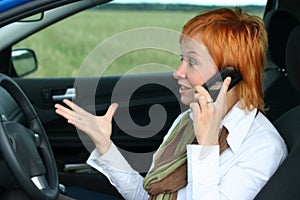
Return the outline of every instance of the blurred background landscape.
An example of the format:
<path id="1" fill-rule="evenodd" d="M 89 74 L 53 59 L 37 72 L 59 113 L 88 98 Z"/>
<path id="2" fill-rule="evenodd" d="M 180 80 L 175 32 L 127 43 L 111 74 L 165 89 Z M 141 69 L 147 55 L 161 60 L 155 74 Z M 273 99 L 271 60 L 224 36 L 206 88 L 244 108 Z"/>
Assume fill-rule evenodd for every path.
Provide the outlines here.
<path id="1" fill-rule="evenodd" d="M 37 55 L 40 69 L 29 77 L 75 77 L 78 69 L 84 60 L 88 55 L 98 44 L 114 35 L 134 28 L 151 27 L 160 27 L 180 31 L 185 22 L 203 10 L 215 8 L 218 6 L 205 6 L 166 4 L 125 4 L 109 3 L 109 4 L 98 6 L 70 17 L 30 37 L 13 48 L 25 47 L 33 49 Z M 132 68 L 147 63 L 159 63 L 175 69 L 178 65 L 180 61 L 180 57 L 165 51 L 154 49 L 143 49 L 145 50 L 134 51 L 122 56 L 113 62 L 105 71 L 104 75 L 119 75 L 127 72 Z M 264 10 L 264 6 L 243 6 L 242 9 L 248 11 L 261 17 Z"/>

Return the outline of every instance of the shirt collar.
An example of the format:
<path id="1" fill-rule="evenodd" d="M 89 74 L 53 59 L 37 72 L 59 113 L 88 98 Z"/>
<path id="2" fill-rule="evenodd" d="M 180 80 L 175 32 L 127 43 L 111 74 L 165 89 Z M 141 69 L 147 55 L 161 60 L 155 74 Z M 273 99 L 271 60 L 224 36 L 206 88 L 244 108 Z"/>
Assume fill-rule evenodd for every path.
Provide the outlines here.
<path id="1" fill-rule="evenodd" d="M 235 154 L 239 149 L 249 130 L 255 118 L 257 111 L 257 107 L 250 111 L 248 110 L 242 110 L 239 106 L 239 100 L 226 115 L 222 121 L 222 126 L 220 127 L 225 126 L 227 129 L 229 134 L 227 138 L 227 142 L 230 147 Z M 191 119 L 193 120 L 193 115 L 190 108 L 184 113 L 188 112 Z"/>
<path id="2" fill-rule="evenodd" d="M 239 103 L 236 103 L 233 107 L 227 114 L 222 121 L 222 125 L 226 127 L 229 133 L 227 140 L 228 143 L 233 152 L 236 153 L 239 149 L 249 130 L 255 118 L 257 110 L 256 108 L 251 111 L 247 110 L 243 110 L 239 107 Z"/>

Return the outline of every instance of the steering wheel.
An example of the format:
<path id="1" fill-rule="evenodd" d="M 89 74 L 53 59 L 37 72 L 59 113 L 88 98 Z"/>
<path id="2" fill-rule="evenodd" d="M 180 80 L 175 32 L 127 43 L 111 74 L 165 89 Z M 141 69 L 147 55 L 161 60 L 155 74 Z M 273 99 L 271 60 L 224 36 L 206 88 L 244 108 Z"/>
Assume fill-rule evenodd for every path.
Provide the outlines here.
<path id="1" fill-rule="evenodd" d="M 53 200 L 57 199 L 59 192 L 59 185 L 57 169 L 53 153 L 49 141 L 38 116 L 29 100 L 20 87 L 8 76 L 0 74 L 0 87 L 4 88 L 13 98 L 23 112 L 28 123 L 28 128 L 20 123 L 15 121 L 9 121 L 2 112 L 1 114 L 0 125 L 0 149 L 4 159 L 14 175 L 18 183 L 31 199 L 36 200 L 43 200 L 41 199 Z"/>

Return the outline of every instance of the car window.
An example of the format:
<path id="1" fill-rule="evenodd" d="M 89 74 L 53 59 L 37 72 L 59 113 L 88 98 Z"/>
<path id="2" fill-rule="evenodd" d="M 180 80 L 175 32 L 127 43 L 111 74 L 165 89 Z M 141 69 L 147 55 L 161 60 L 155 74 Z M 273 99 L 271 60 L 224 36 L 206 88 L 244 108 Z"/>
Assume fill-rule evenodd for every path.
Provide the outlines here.
<path id="1" fill-rule="evenodd" d="M 47 28 L 32 35 L 14 46 L 13 48 L 29 48 L 35 51 L 39 65 L 38 70 L 25 77 L 67 77 L 84 76 L 107 75 L 120 75 L 126 73 L 147 73 L 171 71 L 177 67 L 180 61 L 179 51 L 178 36 L 184 23 L 202 10 L 213 8 L 212 5 L 196 4 L 198 5 L 177 3 L 161 4 L 151 4 L 147 3 L 139 4 L 134 3 L 130 4 L 121 4 L 117 2 L 95 7 L 79 13 L 66 19 L 56 23 Z M 252 5 L 242 6 L 242 8 L 262 17 L 266 0 Z M 168 47 L 167 43 L 174 43 L 174 46 Z M 154 40 L 158 43 L 155 45 L 150 45 Z M 145 42 L 145 44 L 139 44 Z"/>

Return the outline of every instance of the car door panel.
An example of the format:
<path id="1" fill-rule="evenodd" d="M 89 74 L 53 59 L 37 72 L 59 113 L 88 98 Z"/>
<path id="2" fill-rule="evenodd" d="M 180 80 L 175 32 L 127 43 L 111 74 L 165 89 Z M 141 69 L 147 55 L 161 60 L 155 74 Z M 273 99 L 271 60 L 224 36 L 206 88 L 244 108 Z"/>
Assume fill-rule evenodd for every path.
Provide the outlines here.
<path id="1" fill-rule="evenodd" d="M 118 148 L 124 151 L 131 152 L 135 155 L 141 153 L 150 153 L 156 150 L 174 120 L 184 107 L 178 102 L 177 87 L 177 83 L 170 73 L 158 75 L 145 75 L 122 77 L 103 77 L 100 79 L 96 77 L 82 78 L 65 78 L 61 79 L 57 78 L 51 79 L 23 79 L 19 78 L 15 79 L 29 98 L 41 119 L 52 146 L 60 174 L 65 183 L 74 185 L 79 182 L 81 176 L 90 177 L 92 182 L 107 181 L 106 178 L 85 174 L 71 174 L 63 172 L 65 164 L 76 163 L 84 163 L 88 157 L 91 149 L 87 150 L 85 145 L 80 138 L 80 135 L 74 127 L 66 122 L 66 120 L 56 114 L 54 110 L 54 102 L 51 97 L 55 94 L 64 94 L 67 88 L 76 88 L 76 98 L 73 100 L 88 111 L 99 115 L 103 115 L 112 101 L 119 103 L 119 107 L 115 115 L 130 117 L 134 126 L 123 127 L 115 119 L 113 122 L 113 130 L 112 139 Z M 167 118 L 164 124 L 158 132 L 147 125 L 153 120 L 153 117 L 157 117 L 161 113 L 155 113 L 150 117 L 151 107 L 161 105 L 158 110 L 167 113 Z M 122 78 L 121 84 L 124 88 L 120 88 L 121 91 L 115 90 Z M 147 163 L 137 163 L 148 165 L 143 168 L 148 169 L 151 160 Z M 128 111 L 129 110 L 130 116 L 123 115 Z M 96 84 L 95 91 L 90 87 Z M 158 133 L 150 135 L 153 130 Z M 146 133 L 146 136 L 141 135 Z M 135 83 L 139 84 L 137 87 Z"/>

